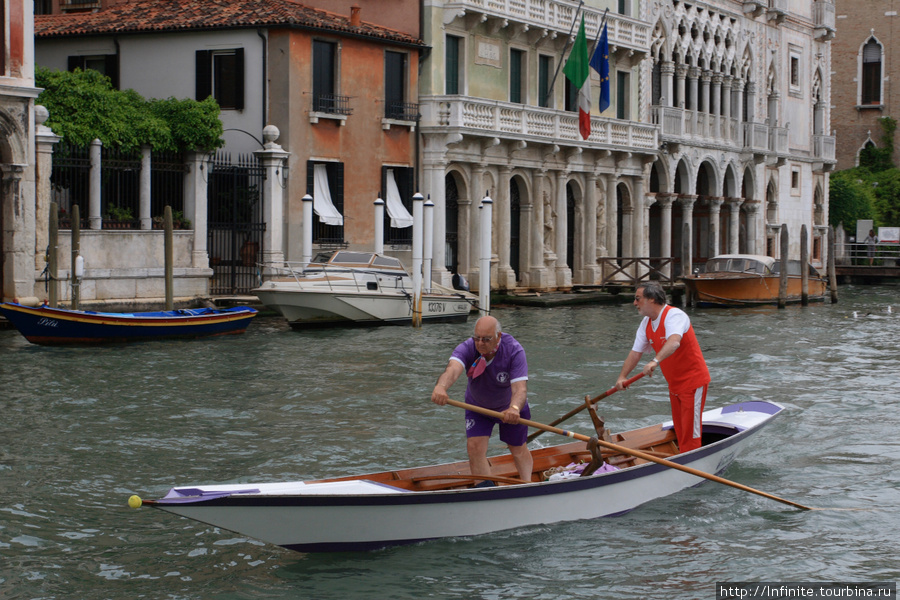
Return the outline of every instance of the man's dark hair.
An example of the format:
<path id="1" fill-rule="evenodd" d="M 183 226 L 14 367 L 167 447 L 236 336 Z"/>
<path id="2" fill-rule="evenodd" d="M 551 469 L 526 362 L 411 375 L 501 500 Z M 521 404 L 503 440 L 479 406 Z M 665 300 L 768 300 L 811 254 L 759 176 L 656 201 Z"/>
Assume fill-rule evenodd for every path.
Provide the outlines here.
<path id="1" fill-rule="evenodd" d="M 641 285 L 636 289 L 643 290 L 643 296 L 651 300 L 655 303 L 661 305 L 667 304 L 666 293 L 659 283 L 652 281 Z"/>

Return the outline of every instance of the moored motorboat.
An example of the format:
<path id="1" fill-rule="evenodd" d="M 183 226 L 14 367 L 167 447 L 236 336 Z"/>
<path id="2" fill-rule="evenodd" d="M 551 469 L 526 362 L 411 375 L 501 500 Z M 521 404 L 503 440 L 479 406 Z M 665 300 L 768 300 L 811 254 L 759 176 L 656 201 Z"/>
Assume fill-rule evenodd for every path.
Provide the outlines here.
<path id="1" fill-rule="evenodd" d="M 703 272 L 684 276 L 683 280 L 692 301 L 699 306 L 741 306 L 778 303 L 781 283 L 781 262 L 769 256 L 742 254 L 719 255 L 706 262 Z M 800 260 L 787 260 L 788 269 L 785 302 L 796 303 L 802 300 L 802 266 Z M 826 281 L 815 268 L 807 264 L 808 282 L 807 297 L 809 301 L 823 301 L 827 290 Z"/>
<path id="2" fill-rule="evenodd" d="M 414 300 L 412 279 L 399 259 L 371 252 L 340 250 L 320 253 L 309 264 L 266 265 L 266 270 L 275 273 L 252 291 L 264 305 L 279 312 L 294 328 L 354 324 L 410 324 L 416 309 Z M 421 314 L 423 322 L 465 322 L 477 298 L 466 291 L 433 286 L 421 294 Z"/>
<path id="3" fill-rule="evenodd" d="M 56 308 L 45 305 L 30 307 L 15 303 L 1 303 L 0 313 L 8 319 L 30 343 L 46 345 L 115 343 L 176 338 L 194 338 L 243 333 L 257 313 L 256 309 L 244 306 L 221 309 L 205 308 L 131 313 L 86 311 Z"/>
<path id="4" fill-rule="evenodd" d="M 173 487 L 164 498 L 146 502 L 159 509 L 297 551 L 358 551 L 441 538 L 478 535 L 514 528 L 617 515 L 704 481 L 696 475 L 614 451 L 603 450 L 604 467 L 587 476 L 577 476 L 579 464 L 594 457 L 582 441 L 532 450 L 534 469 L 531 482 L 521 483 L 510 455 L 490 457 L 491 476 L 499 485 L 492 487 L 473 487 L 484 478 L 470 475 L 468 461 L 313 481 Z M 609 436 L 617 445 L 662 457 L 690 469 L 710 474 L 722 472 L 760 429 L 784 409 L 776 402 L 750 401 L 708 411 L 703 414 L 703 447 L 678 455 L 671 421 Z"/>

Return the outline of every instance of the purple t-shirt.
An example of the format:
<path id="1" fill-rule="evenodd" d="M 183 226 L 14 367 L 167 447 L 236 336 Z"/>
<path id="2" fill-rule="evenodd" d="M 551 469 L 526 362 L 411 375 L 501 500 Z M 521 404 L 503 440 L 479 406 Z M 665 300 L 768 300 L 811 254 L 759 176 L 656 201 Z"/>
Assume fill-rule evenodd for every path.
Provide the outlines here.
<path id="1" fill-rule="evenodd" d="M 498 411 L 502 411 L 509 407 L 511 396 L 511 386 L 512 382 L 528 380 L 528 372 L 526 354 L 520 343 L 507 333 L 502 333 L 496 354 L 487 366 L 484 372 L 476 378 L 469 378 L 465 396 L 466 403 Z M 469 338 L 456 347 L 450 359 L 460 362 L 467 372 L 479 356 L 473 338 Z"/>

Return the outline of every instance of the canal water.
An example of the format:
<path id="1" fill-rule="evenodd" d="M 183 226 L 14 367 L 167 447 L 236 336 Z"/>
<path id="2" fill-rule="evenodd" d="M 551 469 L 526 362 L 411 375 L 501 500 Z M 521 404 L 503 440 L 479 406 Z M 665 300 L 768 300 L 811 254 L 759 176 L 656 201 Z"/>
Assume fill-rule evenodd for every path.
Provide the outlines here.
<path id="1" fill-rule="evenodd" d="M 724 475 L 732 480 L 813 507 L 866 509 L 806 512 L 711 481 L 618 517 L 528 528 L 472 538 L 450 539 L 368 553 L 298 554 L 149 508 L 128 509 L 128 496 L 159 497 L 174 485 L 308 479 L 464 459 L 462 412 L 430 403 L 430 391 L 456 343 L 471 333 L 473 323 L 295 332 L 277 317 L 259 317 L 244 335 L 204 341 L 158 342 L 99 348 L 45 348 L 29 344 L 14 330 L 0 332 L 0 599 L 13 599 L 443 599 L 714 598 L 716 581 L 884 582 L 900 580 L 897 552 L 900 530 L 900 415 L 896 406 L 899 388 L 900 289 L 893 287 L 840 287 L 841 301 L 802 308 L 688 309 L 713 377 L 707 407 L 754 399 L 782 402 L 788 410 L 760 434 Z M 613 385 L 639 320 L 634 307 L 627 305 L 551 308 L 497 308 L 494 313 L 527 350 L 530 370 L 528 389 L 534 420 L 549 422 Z M 669 419 L 665 383 L 659 375 L 602 400 L 599 411 L 614 432 Z M 592 432 L 584 413 L 567 423 L 574 431 Z M 545 433 L 534 445 L 558 442 Z M 461 382 L 450 397 L 463 398 Z"/>

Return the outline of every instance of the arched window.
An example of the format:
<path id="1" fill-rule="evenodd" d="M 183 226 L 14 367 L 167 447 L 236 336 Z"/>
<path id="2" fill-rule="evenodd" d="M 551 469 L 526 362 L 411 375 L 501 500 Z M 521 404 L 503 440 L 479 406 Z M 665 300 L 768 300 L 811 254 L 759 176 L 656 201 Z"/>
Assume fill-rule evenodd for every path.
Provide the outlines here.
<path id="1" fill-rule="evenodd" d="M 870 38 L 863 48 L 861 83 L 861 105 L 874 104 L 881 104 L 882 62 L 882 46 L 874 38 Z"/>

